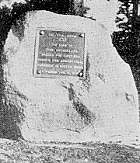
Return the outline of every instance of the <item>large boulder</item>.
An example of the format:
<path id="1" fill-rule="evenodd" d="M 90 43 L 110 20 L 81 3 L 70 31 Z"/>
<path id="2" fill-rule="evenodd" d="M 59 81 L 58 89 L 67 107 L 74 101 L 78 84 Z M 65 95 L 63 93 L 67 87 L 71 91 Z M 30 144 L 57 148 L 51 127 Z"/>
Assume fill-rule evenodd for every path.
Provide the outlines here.
<path id="1" fill-rule="evenodd" d="M 23 138 L 30 141 L 50 141 L 69 142 L 100 141 L 113 141 L 134 142 L 138 136 L 139 122 L 138 97 L 133 77 L 129 65 L 123 61 L 112 44 L 110 36 L 105 28 L 101 25 L 92 20 L 76 16 L 60 15 L 45 11 L 36 11 L 27 13 L 24 26 L 22 22 L 23 29 L 18 22 L 18 26 L 13 26 L 10 31 L 7 38 L 4 51 L 7 57 L 8 62 L 4 66 L 4 77 L 6 82 L 5 91 L 6 99 L 8 104 L 11 103 L 17 107 L 24 114 L 18 124 Z M 36 32 L 37 28 L 42 28 L 46 30 L 52 30 L 67 31 L 85 33 L 86 54 L 85 73 L 84 79 L 80 76 L 64 75 L 65 76 L 57 75 L 54 77 L 35 77 L 33 72 L 34 66 L 34 59 Z"/>

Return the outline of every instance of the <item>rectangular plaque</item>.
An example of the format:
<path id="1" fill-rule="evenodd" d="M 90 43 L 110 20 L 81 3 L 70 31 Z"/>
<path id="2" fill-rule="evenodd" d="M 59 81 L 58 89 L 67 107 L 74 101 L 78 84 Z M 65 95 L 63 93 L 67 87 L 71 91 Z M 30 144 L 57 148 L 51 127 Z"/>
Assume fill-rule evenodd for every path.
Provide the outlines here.
<path id="1" fill-rule="evenodd" d="M 75 76 L 84 77 L 85 73 L 85 59 L 86 61 L 85 54 L 85 33 L 80 32 L 60 31 L 54 30 L 38 29 L 37 31 L 35 49 L 34 73 L 35 77 L 49 77 L 61 75 Z"/>

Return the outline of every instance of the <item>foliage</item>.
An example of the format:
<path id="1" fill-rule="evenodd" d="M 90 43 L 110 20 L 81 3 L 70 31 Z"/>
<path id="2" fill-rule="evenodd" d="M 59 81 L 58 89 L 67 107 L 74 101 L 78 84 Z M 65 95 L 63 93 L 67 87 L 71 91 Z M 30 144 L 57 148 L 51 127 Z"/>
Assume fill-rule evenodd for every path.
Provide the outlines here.
<path id="1" fill-rule="evenodd" d="M 120 55 L 127 63 L 129 63 L 131 67 L 135 67 L 136 69 L 137 63 L 137 58 L 138 60 L 137 52 L 138 54 L 137 41 L 137 33 L 133 28 L 134 19 L 133 0 L 120 0 L 121 4 L 119 10 L 118 15 L 116 19 L 116 23 L 117 23 L 120 30 L 116 32 L 114 32 L 112 37 L 113 39 L 113 43 Z M 122 15 L 121 16 L 121 17 L 118 16 Z"/>

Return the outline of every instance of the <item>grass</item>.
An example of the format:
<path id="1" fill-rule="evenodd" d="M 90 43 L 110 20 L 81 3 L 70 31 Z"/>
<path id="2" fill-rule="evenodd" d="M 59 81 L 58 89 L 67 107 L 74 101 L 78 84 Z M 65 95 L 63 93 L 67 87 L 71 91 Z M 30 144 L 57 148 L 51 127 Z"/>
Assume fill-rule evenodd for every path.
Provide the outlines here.
<path id="1" fill-rule="evenodd" d="M 114 144 L 95 143 L 73 144 L 63 143 L 47 143 L 37 144 L 29 142 L 21 141 L 13 141 L 4 139 L 0 139 L 0 162 L 3 163 L 16 163 L 25 163 L 33 163 L 31 162 L 38 163 L 46 162 L 49 163 L 83 163 L 81 162 L 90 163 L 140 163 L 140 149 L 137 149 L 133 147 L 126 146 Z"/>

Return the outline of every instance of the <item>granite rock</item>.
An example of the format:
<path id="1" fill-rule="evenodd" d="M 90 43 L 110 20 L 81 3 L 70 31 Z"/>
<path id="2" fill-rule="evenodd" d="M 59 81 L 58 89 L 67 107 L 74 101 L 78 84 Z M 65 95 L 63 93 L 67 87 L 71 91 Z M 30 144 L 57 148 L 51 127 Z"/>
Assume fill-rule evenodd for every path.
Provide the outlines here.
<path id="1" fill-rule="evenodd" d="M 6 82 L 5 93 L 8 101 L 10 101 L 22 110 L 23 115 L 20 122 L 17 123 L 25 140 L 34 141 L 38 141 L 78 142 L 99 141 L 103 142 L 114 141 L 121 141 L 125 143 L 135 142 L 137 138 L 139 129 L 139 121 L 138 96 L 131 70 L 128 64 L 123 61 L 112 44 L 110 36 L 106 29 L 95 21 L 89 19 L 76 16 L 64 15 L 57 14 L 46 11 L 36 11 L 27 13 L 23 30 L 22 38 L 18 35 L 19 31 L 15 26 L 12 26 L 7 38 L 4 51 L 8 61 L 4 66 L 4 77 Z M 38 28 L 51 29 L 57 29 L 64 31 L 83 32 L 86 36 L 86 52 L 87 56 L 86 63 L 86 76 L 84 79 L 79 77 L 68 76 L 52 78 L 35 78 L 33 74 L 34 53 L 36 30 Z"/>

